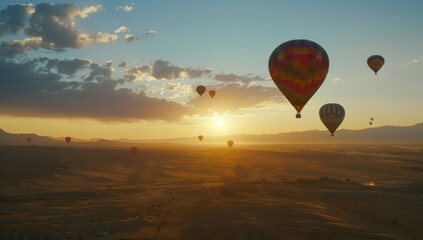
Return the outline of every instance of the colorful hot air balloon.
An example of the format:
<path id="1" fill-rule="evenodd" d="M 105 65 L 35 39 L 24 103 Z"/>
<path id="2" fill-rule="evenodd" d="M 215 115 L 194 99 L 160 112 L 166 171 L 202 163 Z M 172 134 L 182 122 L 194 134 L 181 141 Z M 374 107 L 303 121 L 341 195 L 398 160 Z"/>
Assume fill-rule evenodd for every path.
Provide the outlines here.
<path id="1" fill-rule="evenodd" d="M 373 123 L 374 122 L 369 122 L 369 125 L 372 125 Z"/>
<path id="2" fill-rule="evenodd" d="M 206 89 L 206 87 L 202 85 L 200 85 L 196 87 L 196 89 L 197 93 L 201 96 L 205 93 Z"/>
<path id="3" fill-rule="evenodd" d="M 199 135 L 198 138 L 201 142 L 203 139 L 203 135 Z"/>
<path id="4" fill-rule="evenodd" d="M 215 90 L 211 90 L 210 89 L 209 94 L 213 99 L 216 94 L 216 91 Z"/>
<path id="5" fill-rule="evenodd" d="M 374 56 L 370 56 L 367 60 L 367 63 L 370 68 L 375 72 L 375 76 L 380 69 L 381 69 L 384 64 L 385 61 L 383 57 L 379 55 L 372 55 Z"/>
<path id="6" fill-rule="evenodd" d="M 66 137 L 65 140 L 68 144 L 71 140 L 71 137 Z"/>
<path id="7" fill-rule="evenodd" d="M 344 108 L 340 105 L 335 103 L 328 103 L 330 104 L 326 104 L 321 107 L 319 112 L 320 118 L 323 123 L 331 133 L 331 136 L 335 136 L 333 134 L 340 125 L 342 122 L 345 116 L 345 112 Z"/>
<path id="8" fill-rule="evenodd" d="M 320 87 L 327 75 L 329 67 L 329 59 L 327 53 L 321 46 L 314 42 L 307 40 L 291 40 L 279 45 L 271 54 L 268 65 L 271 77 L 276 85 L 283 94 L 297 111 L 296 118 L 301 118 L 301 111 L 305 105 Z"/>
<path id="9" fill-rule="evenodd" d="M 229 148 L 233 148 L 232 147 L 234 143 L 234 141 L 233 140 L 229 140 L 228 139 L 227 144 L 229 147 Z"/>
<path id="10" fill-rule="evenodd" d="M 27 140 L 28 143 L 31 143 L 32 139 L 31 137 L 28 137 Z"/>
<path id="11" fill-rule="evenodd" d="M 136 156 L 138 152 L 138 148 L 136 147 L 132 147 L 130 148 L 130 152 L 133 158 L 134 157 Z"/>

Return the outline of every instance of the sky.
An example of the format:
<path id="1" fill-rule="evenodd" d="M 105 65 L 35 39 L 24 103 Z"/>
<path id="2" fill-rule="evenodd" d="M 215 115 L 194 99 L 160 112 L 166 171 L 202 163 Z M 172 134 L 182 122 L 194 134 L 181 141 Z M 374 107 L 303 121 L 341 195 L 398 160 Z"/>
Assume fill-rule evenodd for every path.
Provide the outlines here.
<path id="1" fill-rule="evenodd" d="M 338 103 L 344 107 L 346 115 L 340 129 L 361 129 L 369 127 L 369 118 L 374 117 L 373 127 L 388 125 L 405 126 L 423 122 L 423 78 L 423 1 L 366 0 L 348 1 L 327 0 L 315 1 L 263 1 L 233 0 L 201 1 L 195 0 L 167 1 L 162 0 L 124 1 L 15 1 L 1 0 L 0 5 L 0 128 L 11 133 L 32 133 L 57 137 L 72 136 L 77 138 L 138 139 L 159 139 L 202 135 L 208 136 L 244 134 L 272 134 L 287 132 L 325 129 L 318 115 L 320 107 L 327 103 Z M 269 56 L 278 45 L 293 39 L 307 39 L 316 42 L 326 50 L 330 63 L 328 75 L 322 85 L 303 109 L 301 119 L 295 119 L 295 110 L 277 88 L 270 77 L 268 66 Z M 367 65 L 367 58 L 374 54 L 382 55 L 386 62 L 376 76 Z M 199 84 L 218 92 L 213 99 L 205 93 L 201 98 L 194 90 Z"/>

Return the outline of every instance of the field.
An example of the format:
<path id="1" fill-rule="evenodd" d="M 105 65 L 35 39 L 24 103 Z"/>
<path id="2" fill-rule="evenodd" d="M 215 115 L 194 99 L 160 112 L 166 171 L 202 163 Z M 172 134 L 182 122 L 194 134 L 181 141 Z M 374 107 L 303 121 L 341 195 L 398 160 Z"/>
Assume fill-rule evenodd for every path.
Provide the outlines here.
<path id="1" fill-rule="evenodd" d="M 217 146 L 167 145 L 140 145 L 138 155 L 134 157 L 130 156 L 129 148 L 76 148 L 71 145 L 64 147 L 13 146 L 0 146 L 0 239 L 222 239 L 423 239 L 423 149 L 421 145 L 320 145 L 316 144 L 298 145 L 237 145 L 232 149 Z"/>

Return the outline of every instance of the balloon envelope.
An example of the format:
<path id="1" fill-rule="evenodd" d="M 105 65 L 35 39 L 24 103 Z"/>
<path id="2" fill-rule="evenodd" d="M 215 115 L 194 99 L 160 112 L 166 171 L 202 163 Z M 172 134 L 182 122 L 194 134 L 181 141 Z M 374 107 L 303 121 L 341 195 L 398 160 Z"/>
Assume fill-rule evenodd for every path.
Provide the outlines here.
<path id="1" fill-rule="evenodd" d="M 369 125 L 372 125 L 372 122 L 369 122 Z"/>
<path id="2" fill-rule="evenodd" d="M 375 119 L 373 117 L 369 119 L 372 121 Z"/>
<path id="3" fill-rule="evenodd" d="M 137 155 L 138 149 L 137 147 L 131 147 L 130 150 L 132 157 L 135 157 Z"/>
<path id="4" fill-rule="evenodd" d="M 234 142 L 235 141 L 229 140 L 228 139 L 227 144 L 230 148 L 233 146 Z"/>
<path id="5" fill-rule="evenodd" d="M 203 139 L 203 135 L 199 135 L 198 138 L 201 142 Z"/>
<path id="6" fill-rule="evenodd" d="M 27 140 L 28 143 L 31 143 L 32 139 L 31 137 L 28 137 Z"/>
<path id="7" fill-rule="evenodd" d="M 367 60 L 367 63 L 370 68 L 375 72 L 375 76 L 380 69 L 381 69 L 384 64 L 385 61 L 383 57 L 379 55 L 372 55 L 374 56 L 370 56 Z"/>
<path id="8" fill-rule="evenodd" d="M 206 89 L 206 87 L 202 85 L 200 85 L 196 87 L 196 89 L 197 93 L 201 96 L 205 93 Z"/>
<path id="9" fill-rule="evenodd" d="M 71 137 L 66 137 L 65 140 L 68 144 L 71 140 Z"/>
<path id="10" fill-rule="evenodd" d="M 297 118 L 301 117 L 300 113 L 304 106 L 320 87 L 327 75 L 329 68 L 329 58 L 325 50 L 318 44 L 312 41 L 306 40 L 291 40 L 279 45 L 271 54 L 268 65 L 270 74 L 272 79 L 278 88 L 297 111 Z"/>
<path id="11" fill-rule="evenodd" d="M 338 127 L 339 127 L 343 120 L 345 116 L 345 111 L 343 107 L 339 104 L 333 103 L 323 105 L 320 109 L 319 114 L 321 120 L 326 127 L 331 133 L 332 137 L 334 133 Z"/>
<path id="12" fill-rule="evenodd" d="M 209 94 L 213 99 L 216 94 L 216 91 L 215 90 L 211 90 L 210 89 Z"/>

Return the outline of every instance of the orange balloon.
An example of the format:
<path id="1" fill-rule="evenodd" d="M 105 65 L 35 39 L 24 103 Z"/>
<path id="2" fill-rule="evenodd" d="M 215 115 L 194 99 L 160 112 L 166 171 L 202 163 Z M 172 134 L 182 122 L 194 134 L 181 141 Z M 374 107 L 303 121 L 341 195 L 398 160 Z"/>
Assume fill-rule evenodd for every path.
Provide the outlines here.
<path id="1" fill-rule="evenodd" d="M 227 144 L 229 147 L 229 148 L 233 148 L 232 147 L 234 143 L 234 141 L 233 140 L 229 140 L 228 139 Z"/>
<path id="2" fill-rule="evenodd" d="M 198 138 L 201 142 L 203 139 L 203 135 L 199 135 Z"/>
<path id="3" fill-rule="evenodd" d="M 68 144 L 71 140 L 71 137 L 66 137 L 65 140 Z"/>
<path id="4" fill-rule="evenodd" d="M 210 89 L 209 94 L 213 99 L 216 94 L 216 91 L 215 90 L 211 90 Z"/>

